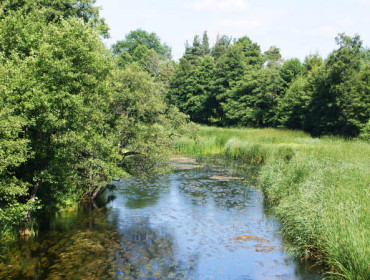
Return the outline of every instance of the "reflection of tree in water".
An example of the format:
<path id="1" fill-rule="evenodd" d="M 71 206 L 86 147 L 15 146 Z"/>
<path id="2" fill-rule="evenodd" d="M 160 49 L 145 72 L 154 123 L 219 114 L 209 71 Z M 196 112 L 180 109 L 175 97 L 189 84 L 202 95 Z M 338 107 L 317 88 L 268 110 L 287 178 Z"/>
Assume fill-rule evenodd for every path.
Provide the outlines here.
<path id="1" fill-rule="evenodd" d="M 176 249 L 172 235 L 164 228 L 153 229 L 146 219 L 140 219 L 130 223 L 132 225 L 120 230 L 120 239 L 121 247 L 116 254 L 117 265 L 116 269 L 117 275 L 120 279 L 189 279 L 196 269 L 198 258 L 197 256 L 191 256 L 187 261 L 177 260 L 175 253 Z"/>
<path id="2" fill-rule="evenodd" d="M 121 182 L 122 186 L 119 187 L 119 192 L 124 195 L 126 199 L 125 206 L 130 209 L 140 209 L 146 207 L 154 206 L 157 202 L 161 195 L 168 187 L 165 180 L 158 180 L 158 178 L 149 178 L 144 179 L 136 178 L 130 178 L 124 180 Z"/>
<path id="3" fill-rule="evenodd" d="M 115 273 L 113 265 L 116 251 L 120 247 L 119 236 L 108 220 L 105 209 L 89 211 L 85 209 L 77 215 L 73 214 L 58 218 L 52 222 L 52 229 L 45 233 L 41 233 L 37 238 L 17 243 L 10 251 L 7 256 L 0 265 L 0 279 L 104 279 L 111 279 L 115 277 Z"/>
<path id="4" fill-rule="evenodd" d="M 40 237 L 17 243 L 10 249 L 6 257 L 2 258 L 0 264 L 0 279 L 112 279 L 188 279 L 196 268 L 198 257 L 194 256 L 185 261 L 177 261 L 175 255 L 176 247 L 172 237 L 165 228 L 153 229 L 145 219 L 129 222 L 128 226 L 117 231 L 118 221 L 112 215 L 108 218 L 106 208 L 96 209 L 87 207 L 78 214 L 74 213 L 60 217 L 51 222 L 52 230 L 45 233 L 40 233 Z"/>

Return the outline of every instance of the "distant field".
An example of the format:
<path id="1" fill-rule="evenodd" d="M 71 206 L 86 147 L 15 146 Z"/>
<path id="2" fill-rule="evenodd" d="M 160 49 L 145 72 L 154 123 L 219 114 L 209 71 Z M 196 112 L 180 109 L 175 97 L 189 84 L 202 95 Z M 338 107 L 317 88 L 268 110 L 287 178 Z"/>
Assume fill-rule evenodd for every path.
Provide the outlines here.
<path id="1" fill-rule="evenodd" d="M 223 155 L 249 163 L 260 164 L 261 168 L 258 175 L 258 183 L 268 202 L 272 205 L 282 224 L 282 230 L 291 245 L 291 249 L 299 253 L 306 258 L 312 258 L 327 265 L 329 271 L 327 276 L 331 276 L 335 279 L 370 279 L 370 144 L 359 140 L 349 141 L 337 138 L 313 138 L 301 131 L 269 129 L 236 129 L 205 127 L 200 127 L 197 139 L 182 139 L 177 142 L 176 148 L 179 153 L 194 155 Z"/>

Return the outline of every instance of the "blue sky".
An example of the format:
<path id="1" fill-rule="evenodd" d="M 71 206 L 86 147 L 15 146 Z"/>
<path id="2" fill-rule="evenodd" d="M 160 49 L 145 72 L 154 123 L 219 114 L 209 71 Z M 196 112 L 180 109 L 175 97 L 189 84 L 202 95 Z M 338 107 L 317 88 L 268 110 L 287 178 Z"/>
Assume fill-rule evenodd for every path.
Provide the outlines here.
<path id="1" fill-rule="evenodd" d="M 336 47 L 334 39 L 339 32 L 344 32 L 351 36 L 358 33 L 366 46 L 370 46 L 370 0 L 262 0 L 111 0 L 97 0 L 96 4 L 104 9 L 100 12 L 110 27 L 111 38 L 104 41 L 107 47 L 121 39 L 132 30 L 140 28 L 150 32 L 154 32 L 171 47 L 174 59 L 180 58 L 184 52 L 186 39 L 191 43 L 195 34 L 203 35 L 203 31 L 207 30 L 212 45 L 218 33 L 238 38 L 246 35 L 261 46 L 263 52 L 273 45 L 279 47 L 284 58 L 299 57 L 302 61 L 306 55 L 317 52 L 325 58 Z"/>

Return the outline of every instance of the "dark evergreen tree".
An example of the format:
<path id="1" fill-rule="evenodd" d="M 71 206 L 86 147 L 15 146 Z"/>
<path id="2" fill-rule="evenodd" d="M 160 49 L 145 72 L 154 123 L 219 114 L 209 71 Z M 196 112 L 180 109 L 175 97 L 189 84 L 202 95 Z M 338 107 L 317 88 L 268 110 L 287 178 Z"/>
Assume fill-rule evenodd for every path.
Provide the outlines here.
<path id="1" fill-rule="evenodd" d="M 211 52 L 209 44 L 209 38 L 207 32 L 208 31 L 204 31 L 202 39 L 202 41 L 203 55 L 210 55 Z"/>
<path id="2" fill-rule="evenodd" d="M 224 54 L 225 54 L 228 48 L 231 44 L 232 38 L 225 35 L 224 35 L 220 37 L 218 34 L 216 41 L 216 42 L 211 51 L 211 53 L 215 60 L 216 61 Z"/>

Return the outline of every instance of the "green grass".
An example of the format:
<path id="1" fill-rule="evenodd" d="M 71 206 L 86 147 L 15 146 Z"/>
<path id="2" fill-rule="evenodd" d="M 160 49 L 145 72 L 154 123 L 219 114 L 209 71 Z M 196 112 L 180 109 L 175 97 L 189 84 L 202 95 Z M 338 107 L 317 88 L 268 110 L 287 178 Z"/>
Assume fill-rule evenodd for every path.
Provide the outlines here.
<path id="1" fill-rule="evenodd" d="M 335 279 L 370 279 L 370 143 L 357 140 L 350 141 L 334 137 L 314 138 L 300 131 L 269 129 L 234 129 L 207 127 L 200 127 L 198 134 L 198 139 L 182 139 L 177 142 L 176 148 L 179 153 L 194 155 L 222 155 L 245 162 L 260 164 L 261 166 L 258 176 L 258 184 L 265 197 L 281 220 L 283 233 L 290 244 L 292 250 L 307 258 L 313 259 L 324 264 L 328 269 L 326 276 Z"/>

